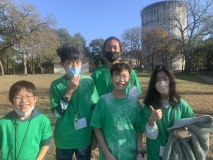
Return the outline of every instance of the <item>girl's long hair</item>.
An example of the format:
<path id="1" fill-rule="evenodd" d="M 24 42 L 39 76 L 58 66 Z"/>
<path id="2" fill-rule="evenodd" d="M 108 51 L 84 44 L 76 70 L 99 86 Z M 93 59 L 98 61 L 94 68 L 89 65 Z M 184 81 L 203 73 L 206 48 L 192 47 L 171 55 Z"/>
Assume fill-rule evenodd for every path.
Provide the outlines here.
<path id="1" fill-rule="evenodd" d="M 180 102 L 180 96 L 177 92 L 176 87 L 176 83 L 174 75 L 172 71 L 164 65 L 160 65 L 155 68 L 151 76 L 149 83 L 149 87 L 144 100 L 143 99 L 143 103 L 147 105 L 147 106 L 151 105 L 156 111 L 156 109 L 160 109 L 162 105 L 160 94 L 156 89 L 155 86 L 157 79 L 157 73 L 161 71 L 165 72 L 166 74 L 169 78 L 170 83 L 169 84 L 169 100 L 170 104 L 172 107 L 176 107 Z"/>

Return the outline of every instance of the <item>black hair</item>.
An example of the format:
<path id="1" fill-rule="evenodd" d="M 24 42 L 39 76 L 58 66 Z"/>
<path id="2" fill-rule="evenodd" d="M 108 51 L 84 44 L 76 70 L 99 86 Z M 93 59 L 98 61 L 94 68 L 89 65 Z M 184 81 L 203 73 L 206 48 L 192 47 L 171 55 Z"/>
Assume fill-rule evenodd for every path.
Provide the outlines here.
<path id="1" fill-rule="evenodd" d="M 103 52 L 105 52 L 105 48 L 108 41 L 115 40 L 119 43 L 120 51 L 122 54 L 122 48 L 121 41 L 116 37 L 114 36 L 110 36 L 112 37 L 107 38 L 104 43 L 103 48 Z"/>
<path id="2" fill-rule="evenodd" d="M 159 65 L 161 66 L 157 66 L 152 73 L 149 83 L 149 87 L 144 100 L 143 99 L 143 103 L 147 105 L 147 106 L 152 105 L 155 110 L 161 108 L 162 104 L 160 96 L 160 93 L 156 90 L 155 86 L 157 79 L 157 73 L 161 71 L 165 72 L 168 77 L 170 82 L 169 83 L 169 100 L 172 107 L 173 107 L 177 106 L 180 102 L 180 96 L 177 92 L 176 87 L 176 83 L 174 75 L 172 71 L 164 65 Z"/>
<path id="3" fill-rule="evenodd" d="M 80 59 L 82 62 L 83 57 L 81 53 L 76 47 L 72 46 L 67 46 L 63 47 L 64 48 L 58 50 L 58 54 L 60 58 L 61 61 L 64 62 L 69 59 L 70 60 L 76 60 Z"/>
<path id="4" fill-rule="evenodd" d="M 9 100 L 13 105 L 13 100 L 16 95 L 17 94 L 23 89 L 27 90 L 26 91 L 31 93 L 35 96 L 37 96 L 37 93 L 35 85 L 31 82 L 23 80 L 19 81 L 15 83 L 10 87 L 9 94 Z"/>
<path id="5" fill-rule="evenodd" d="M 130 73 L 128 74 L 131 74 L 131 66 L 129 64 L 121 63 L 115 63 L 117 64 L 113 64 L 111 67 L 110 72 L 111 76 L 113 76 L 113 73 L 120 73 L 124 70 L 126 70 Z"/>

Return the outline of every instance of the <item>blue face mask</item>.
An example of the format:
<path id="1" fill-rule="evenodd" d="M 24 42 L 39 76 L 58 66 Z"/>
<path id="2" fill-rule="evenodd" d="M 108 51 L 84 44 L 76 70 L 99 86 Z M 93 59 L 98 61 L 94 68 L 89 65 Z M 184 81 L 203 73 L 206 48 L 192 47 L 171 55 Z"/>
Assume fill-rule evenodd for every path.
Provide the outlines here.
<path id="1" fill-rule="evenodd" d="M 72 77 L 78 76 L 81 70 L 81 67 L 72 68 L 66 67 L 65 71 L 67 75 L 68 74 L 71 78 Z"/>

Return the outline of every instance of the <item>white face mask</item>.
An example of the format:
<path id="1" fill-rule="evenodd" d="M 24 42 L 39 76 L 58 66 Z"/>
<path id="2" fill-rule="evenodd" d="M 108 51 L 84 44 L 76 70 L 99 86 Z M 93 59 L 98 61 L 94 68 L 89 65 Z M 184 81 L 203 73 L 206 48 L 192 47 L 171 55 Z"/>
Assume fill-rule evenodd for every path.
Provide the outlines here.
<path id="1" fill-rule="evenodd" d="M 34 108 L 34 105 L 29 111 L 25 112 L 23 112 L 19 110 L 16 108 L 15 107 L 15 111 L 19 116 L 24 117 L 28 115 Z"/>
<path id="2" fill-rule="evenodd" d="M 169 90 L 169 81 L 158 81 L 157 83 L 156 81 L 155 87 L 158 92 L 162 94 L 164 94 L 168 92 Z"/>

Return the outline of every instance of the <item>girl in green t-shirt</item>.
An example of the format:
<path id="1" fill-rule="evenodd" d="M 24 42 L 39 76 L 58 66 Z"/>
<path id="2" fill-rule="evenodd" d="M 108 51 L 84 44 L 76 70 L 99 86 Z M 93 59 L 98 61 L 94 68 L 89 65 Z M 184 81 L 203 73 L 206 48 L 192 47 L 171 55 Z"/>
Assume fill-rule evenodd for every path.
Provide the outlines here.
<path id="1" fill-rule="evenodd" d="M 142 121 L 141 119 L 142 126 L 142 130 L 145 130 L 146 140 L 147 156 L 148 160 L 158 160 L 162 159 L 163 154 L 166 143 L 169 136 L 169 131 L 168 133 L 167 128 L 172 127 L 175 121 L 183 118 L 187 118 L 195 116 L 192 110 L 186 102 L 182 99 L 180 97 L 176 90 L 176 83 L 175 78 L 171 70 L 164 66 L 157 66 L 154 70 L 151 76 L 147 93 L 143 102 L 145 105 L 142 114 Z M 178 139 L 179 137 L 178 132 L 173 132 Z"/>

